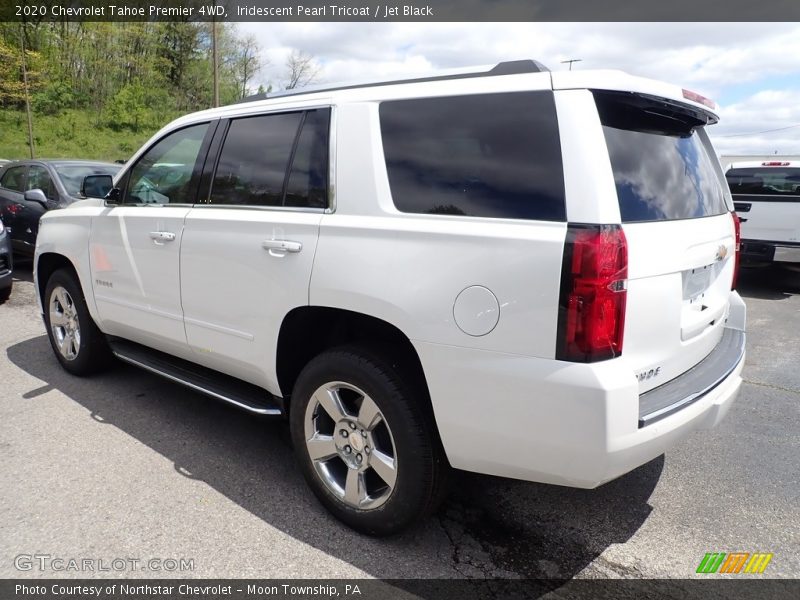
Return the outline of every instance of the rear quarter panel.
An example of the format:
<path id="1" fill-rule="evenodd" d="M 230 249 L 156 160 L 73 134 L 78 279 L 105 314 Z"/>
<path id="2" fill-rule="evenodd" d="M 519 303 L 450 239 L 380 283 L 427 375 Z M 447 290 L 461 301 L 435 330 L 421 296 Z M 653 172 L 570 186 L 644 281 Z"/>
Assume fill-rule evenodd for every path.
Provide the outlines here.
<path id="1" fill-rule="evenodd" d="M 310 305 L 337 307 L 374 316 L 395 325 L 413 340 L 552 358 L 555 352 L 560 271 L 566 223 L 399 213 L 393 205 L 383 153 L 377 103 L 364 102 L 337 107 L 337 173 L 335 182 L 336 212 L 323 216 L 310 289 Z M 459 293 L 469 286 L 484 286 L 495 295 L 499 309 L 499 321 L 489 333 L 477 337 L 464 333 L 455 323 L 454 304 Z"/>

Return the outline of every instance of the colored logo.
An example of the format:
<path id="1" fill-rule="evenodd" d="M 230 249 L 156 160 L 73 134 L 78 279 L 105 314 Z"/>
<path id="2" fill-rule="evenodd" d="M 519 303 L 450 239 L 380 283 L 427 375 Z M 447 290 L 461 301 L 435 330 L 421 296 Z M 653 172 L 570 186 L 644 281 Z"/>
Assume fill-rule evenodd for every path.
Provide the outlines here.
<path id="1" fill-rule="evenodd" d="M 763 573 L 773 557 L 773 553 L 749 553 L 745 552 L 727 553 L 720 552 L 718 553 L 706 553 L 697 568 L 696 572 L 707 574 L 715 573 L 726 574 L 753 573 Z"/>

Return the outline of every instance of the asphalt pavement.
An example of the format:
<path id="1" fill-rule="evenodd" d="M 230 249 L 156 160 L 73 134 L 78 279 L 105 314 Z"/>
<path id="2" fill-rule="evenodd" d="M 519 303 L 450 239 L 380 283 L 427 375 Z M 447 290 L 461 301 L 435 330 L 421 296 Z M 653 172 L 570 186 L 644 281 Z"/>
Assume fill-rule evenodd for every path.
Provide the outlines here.
<path id="1" fill-rule="evenodd" d="M 307 489 L 295 464 L 286 427 L 280 422 L 256 418 L 150 374 L 122 364 L 104 374 L 84 379 L 66 374 L 54 358 L 36 307 L 30 264 L 20 264 L 11 299 L 0 310 L 0 578 L 122 576 L 134 577 L 347 578 L 692 577 L 705 552 L 773 552 L 765 576 L 800 578 L 800 274 L 772 270 L 743 272 L 739 288 L 748 305 L 748 352 L 742 392 L 724 422 L 714 431 L 697 432 L 665 455 L 596 490 L 578 490 L 457 472 L 449 499 L 437 515 L 410 532 L 390 539 L 371 539 L 356 534 L 329 516 Z M 54 569 L 54 559 L 88 559 L 104 571 Z"/>

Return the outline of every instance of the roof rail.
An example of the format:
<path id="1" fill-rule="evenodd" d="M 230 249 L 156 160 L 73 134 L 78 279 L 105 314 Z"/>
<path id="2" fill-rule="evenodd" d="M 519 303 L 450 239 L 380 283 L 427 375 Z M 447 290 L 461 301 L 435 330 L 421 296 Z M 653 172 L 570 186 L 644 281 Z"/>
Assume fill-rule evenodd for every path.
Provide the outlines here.
<path id="1" fill-rule="evenodd" d="M 501 62 L 487 70 L 472 70 L 477 67 L 472 67 L 466 70 L 453 70 L 437 75 L 407 79 L 363 81 L 363 82 L 315 86 L 272 93 L 264 93 L 252 95 L 245 98 L 240 102 L 253 102 L 273 98 L 321 92 L 337 91 L 369 87 L 374 87 L 410 83 L 416 83 L 480 77 L 512 75 L 527 73 L 547 72 L 550 70 L 540 62 L 530 59 Z M 478 67 L 484 69 L 487 67 Z"/>

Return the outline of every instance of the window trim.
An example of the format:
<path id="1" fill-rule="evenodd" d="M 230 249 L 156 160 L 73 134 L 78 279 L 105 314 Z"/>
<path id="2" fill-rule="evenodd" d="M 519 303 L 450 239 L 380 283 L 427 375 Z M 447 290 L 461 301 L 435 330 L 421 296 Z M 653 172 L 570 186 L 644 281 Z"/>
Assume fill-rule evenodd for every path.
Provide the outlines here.
<path id="1" fill-rule="evenodd" d="M 314 104 L 309 106 L 284 107 L 256 113 L 247 113 L 225 116 L 220 120 L 224 122 L 218 129 L 205 162 L 200 185 L 206 184 L 206 190 L 200 190 L 193 208 L 246 210 L 332 214 L 336 208 L 334 188 L 335 174 L 336 137 L 335 132 L 336 107 L 332 104 Z M 308 112 L 322 109 L 329 109 L 328 136 L 328 170 L 326 183 L 328 206 L 324 208 L 218 204 L 211 203 L 210 199 L 214 180 L 231 122 L 237 119 L 302 112 L 302 118 L 295 137 L 284 177 L 283 191 L 284 195 L 293 164 L 295 152 Z"/>

